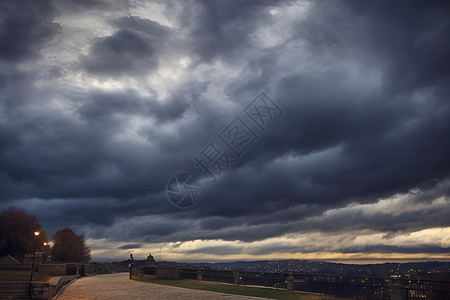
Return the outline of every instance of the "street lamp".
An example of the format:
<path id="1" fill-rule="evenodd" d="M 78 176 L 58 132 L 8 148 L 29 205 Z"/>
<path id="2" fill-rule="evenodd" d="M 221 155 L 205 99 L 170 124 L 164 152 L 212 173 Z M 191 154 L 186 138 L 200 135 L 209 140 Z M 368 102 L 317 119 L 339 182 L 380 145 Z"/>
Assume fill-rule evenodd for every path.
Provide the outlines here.
<path id="1" fill-rule="evenodd" d="M 33 279 L 34 264 L 35 256 L 36 246 L 35 239 L 33 239 L 33 249 L 32 262 L 32 266 L 30 275 L 29 290 L 29 295 L 31 298 L 32 277 Z M 39 231 L 35 231 L 34 234 L 35 238 L 37 238 L 38 237 L 40 233 Z"/>
<path id="2" fill-rule="evenodd" d="M 44 261 L 48 261 L 48 257 L 47 246 L 49 246 L 49 243 L 48 242 L 44 242 L 43 245 L 44 245 L 43 254 L 43 259 Z"/>

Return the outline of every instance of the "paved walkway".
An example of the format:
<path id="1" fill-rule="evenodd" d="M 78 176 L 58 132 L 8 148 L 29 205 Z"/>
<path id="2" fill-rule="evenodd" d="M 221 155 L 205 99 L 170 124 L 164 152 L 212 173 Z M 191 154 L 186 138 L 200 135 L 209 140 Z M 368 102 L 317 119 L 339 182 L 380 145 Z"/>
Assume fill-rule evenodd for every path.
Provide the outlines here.
<path id="1" fill-rule="evenodd" d="M 116 300 L 131 299 L 168 299 L 172 300 L 181 299 L 196 299 L 200 300 L 207 299 L 221 300 L 223 299 L 232 300 L 263 299 L 261 298 L 226 294 L 214 292 L 189 289 L 136 281 L 128 279 L 129 273 L 118 273 L 114 274 L 100 275 L 80 278 L 65 288 L 65 290 L 58 296 L 57 300 L 82 300 L 87 299 L 91 300 L 100 299 Z"/>

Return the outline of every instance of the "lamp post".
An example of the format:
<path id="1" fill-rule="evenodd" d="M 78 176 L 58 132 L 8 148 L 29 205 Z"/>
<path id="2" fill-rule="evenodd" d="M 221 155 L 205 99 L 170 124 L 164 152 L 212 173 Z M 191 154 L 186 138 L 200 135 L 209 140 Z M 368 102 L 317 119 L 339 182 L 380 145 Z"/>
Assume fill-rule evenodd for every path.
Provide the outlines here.
<path id="1" fill-rule="evenodd" d="M 33 239 L 33 249 L 32 262 L 32 266 L 30 275 L 29 290 L 29 295 L 31 298 L 31 292 L 32 282 L 34 267 L 35 254 L 36 248 L 35 239 Z M 39 237 L 40 232 L 39 231 L 35 231 L 34 234 L 34 235 L 36 239 L 38 235 Z"/>
<path id="2" fill-rule="evenodd" d="M 48 255 L 46 246 L 47 247 L 49 245 L 48 242 L 44 242 L 43 245 L 44 245 L 43 256 L 43 261 L 47 261 L 48 259 L 47 255 L 48 257 Z"/>
<path id="3" fill-rule="evenodd" d="M 130 254 L 130 258 L 129 271 L 130 272 L 129 277 L 131 280 L 132 276 L 133 262 L 133 258 L 132 254 Z"/>

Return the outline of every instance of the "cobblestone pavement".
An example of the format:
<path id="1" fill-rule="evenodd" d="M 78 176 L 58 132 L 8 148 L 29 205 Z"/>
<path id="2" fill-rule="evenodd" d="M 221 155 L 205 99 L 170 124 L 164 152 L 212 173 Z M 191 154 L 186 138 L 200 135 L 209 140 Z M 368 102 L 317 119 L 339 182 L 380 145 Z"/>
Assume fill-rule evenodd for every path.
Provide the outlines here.
<path id="1" fill-rule="evenodd" d="M 231 300 L 262 299 L 262 298 L 234 295 L 205 291 L 189 289 L 135 281 L 128 278 L 128 273 L 118 273 L 112 274 L 100 275 L 80 278 L 65 288 L 65 289 L 57 298 L 57 300 L 82 300 L 87 299 L 91 300 L 100 299 L 116 300 L 131 299 L 167 299 L 171 300 L 182 299 L 196 299 L 200 300 L 207 299 L 221 300 L 224 299 Z"/>

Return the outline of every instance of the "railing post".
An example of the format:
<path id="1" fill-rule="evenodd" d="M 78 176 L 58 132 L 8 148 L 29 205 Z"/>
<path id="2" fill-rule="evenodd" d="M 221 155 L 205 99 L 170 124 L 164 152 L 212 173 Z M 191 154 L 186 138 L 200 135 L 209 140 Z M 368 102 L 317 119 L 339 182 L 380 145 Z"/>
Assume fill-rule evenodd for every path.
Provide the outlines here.
<path id="1" fill-rule="evenodd" d="M 389 299 L 394 300 L 407 300 L 407 290 L 403 280 L 396 279 L 392 279 L 390 283 L 391 298 Z"/>
<path id="2" fill-rule="evenodd" d="M 197 272 L 197 280 L 202 281 L 203 279 L 203 270 L 201 269 L 200 268 Z"/>
<path id="3" fill-rule="evenodd" d="M 240 281 L 240 272 L 236 271 L 233 271 L 234 279 L 235 284 L 238 285 L 239 285 Z"/>
<path id="4" fill-rule="evenodd" d="M 287 279 L 287 289 L 288 291 L 292 291 L 293 289 L 293 283 L 294 277 L 292 273 L 289 273 Z"/>

